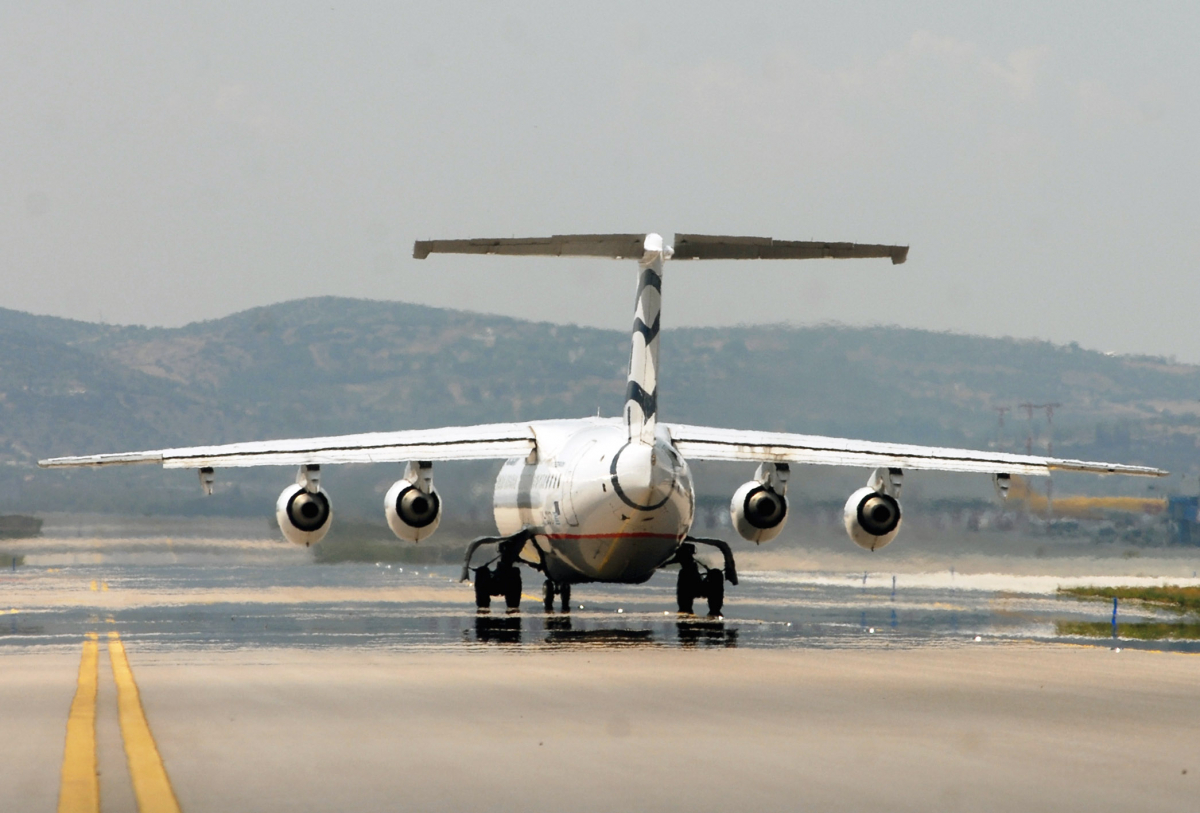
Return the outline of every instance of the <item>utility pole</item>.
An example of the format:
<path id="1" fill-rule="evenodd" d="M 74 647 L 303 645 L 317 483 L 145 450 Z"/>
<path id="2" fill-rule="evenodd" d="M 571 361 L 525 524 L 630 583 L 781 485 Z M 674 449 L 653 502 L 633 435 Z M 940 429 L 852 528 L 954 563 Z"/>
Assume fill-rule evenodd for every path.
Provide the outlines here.
<path id="1" fill-rule="evenodd" d="M 1032 409 L 1044 409 L 1046 413 L 1048 427 L 1047 450 L 1047 455 L 1053 457 L 1053 447 L 1052 443 L 1053 435 L 1053 429 L 1052 418 L 1055 409 L 1062 406 L 1062 404 L 1055 402 L 1038 405 L 1028 405 L 1033 408 L 1030 410 L 1030 421 L 1032 418 Z"/>
<path id="2" fill-rule="evenodd" d="M 1031 403 L 1028 402 L 1017 405 L 1026 412 L 1028 424 L 1028 431 L 1026 443 L 1026 454 L 1032 455 L 1033 435 L 1033 425 L 1032 420 L 1033 414 L 1033 410 L 1040 407 Z"/>
<path id="3" fill-rule="evenodd" d="M 996 406 L 992 409 L 998 413 L 998 426 L 996 442 L 998 447 L 1003 448 L 1004 444 L 1005 427 L 1004 418 L 1005 414 L 1012 409 L 1006 406 Z"/>
<path id="4" fill-rule="evenodd" d="M 1033 408 L 1044 409 L 1046 413 L 1048 427 L 1047 448 L 1047 457 L 1053 457 L 1053 429 L 1052 418 L 1055 409 L 1062 406 L 1058 401 L 1039 405 L 1032 405 Z M 1052 476 L 1047 478 L 1047 502 L 1048 514 L 1052 515 L 1053 509 L 1053 482 Z M 1030 416 L 1032 419 L 1032 411 L 1030 411 Z"/>

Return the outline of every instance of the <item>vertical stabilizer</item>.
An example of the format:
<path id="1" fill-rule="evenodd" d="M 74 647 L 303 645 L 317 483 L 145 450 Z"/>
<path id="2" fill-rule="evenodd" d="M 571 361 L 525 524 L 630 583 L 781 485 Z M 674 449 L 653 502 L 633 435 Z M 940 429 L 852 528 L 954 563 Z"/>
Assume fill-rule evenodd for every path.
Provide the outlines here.
<path id="1" fill-rule="evenodd" d="M 657 234 L 648 234 L 644 242 L 644 254 L 639 263 L 639 275 L 632 335 L 632 346 L 624 412 L 631 442 L 654 444 L 657 411 L 658 360 L 663 260 L 670 255 L 670 248 L 664 248 L 662 237 Z"/>

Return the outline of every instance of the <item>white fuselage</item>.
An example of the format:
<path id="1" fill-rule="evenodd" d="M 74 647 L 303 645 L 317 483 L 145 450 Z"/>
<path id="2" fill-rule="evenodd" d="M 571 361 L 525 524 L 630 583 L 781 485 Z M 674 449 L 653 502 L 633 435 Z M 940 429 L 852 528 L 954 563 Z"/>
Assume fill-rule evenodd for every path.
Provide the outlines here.
<path id="1" fill-rule="evenodd" d="M 689 532 L 694 512 L 694 494 L 687 463 L 673 446 L 665 430 L 656 431 L 654 443 L 630 442 L 628 426 L 618 418 L 533 422 L 538 449 L 536 462 L 517 457 L 506 461 L 497 477 L 493 508 L 499 533 L 508 536 L 527 529 L 544 557 L 548 577 L 559 583 L 598 581 L 638 583 L 648 580 L 658 566 L 671 556 Z"/>

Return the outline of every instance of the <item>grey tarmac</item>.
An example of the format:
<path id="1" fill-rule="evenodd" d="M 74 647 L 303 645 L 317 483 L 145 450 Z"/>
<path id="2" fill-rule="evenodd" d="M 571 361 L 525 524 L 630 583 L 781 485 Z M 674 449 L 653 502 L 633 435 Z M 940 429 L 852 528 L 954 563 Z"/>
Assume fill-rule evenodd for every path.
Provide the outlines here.
<path id="1" fill-rule="evenodd" d="M 1177 811 L 1190 809 L 1200 797 L 1200 658 L 1194 655 L 1040 643 L 983 646 L 951 645 L 910 649 L 738 649 L 618 648 L 413 650 L 255 649 L 216 651 L 128 649 L 145 710 L 183 811 L 556 810 L 806 810 Z M 0 739 L 0 796 L 7 810 L 55 810 L 66 712 L 74 690 L 78 655 L 11 651 L 4 654 L 0 691 L 6 735 Z M 107 783 L 129 780 L 101 764 L 101 800 L 132 800 L 128 792 L 111 793 Z"/>

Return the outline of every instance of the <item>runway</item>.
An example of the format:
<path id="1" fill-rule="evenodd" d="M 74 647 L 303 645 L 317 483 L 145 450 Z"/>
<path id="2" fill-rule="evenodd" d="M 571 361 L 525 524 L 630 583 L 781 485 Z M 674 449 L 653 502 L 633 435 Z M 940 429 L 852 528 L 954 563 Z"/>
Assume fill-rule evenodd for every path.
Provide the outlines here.
<path id="1" fill-rule="evenodd" d="M 27 810 L 612 810 L 727 810 L 740 805 L 765 810 L 1186 810 L 1200 792 L 1200 660 L 1187 636 L 1146 641 L 1122 635 L 1142 623 L 1164 619 L 1161 611 L 1123 607 L 1115 639 L 1108 630 L 1110 606 L 1057 597 L 1047 585 L 1028 576 L 748 571 L 719 619 L 677 617 L 668 573 L 641 587 L 580 586 L 570 616 L 543 614 L 528 577 L 523 612 L 477 614 L 454 569 L 216 559 L 169 562 L 106 557 L 87 563 L 36 562 L 3 574 L 0 690 L 5 736 L 0 741 L 0 808 Z M 78 789 L 94 768 L 98 805 Z"/>

